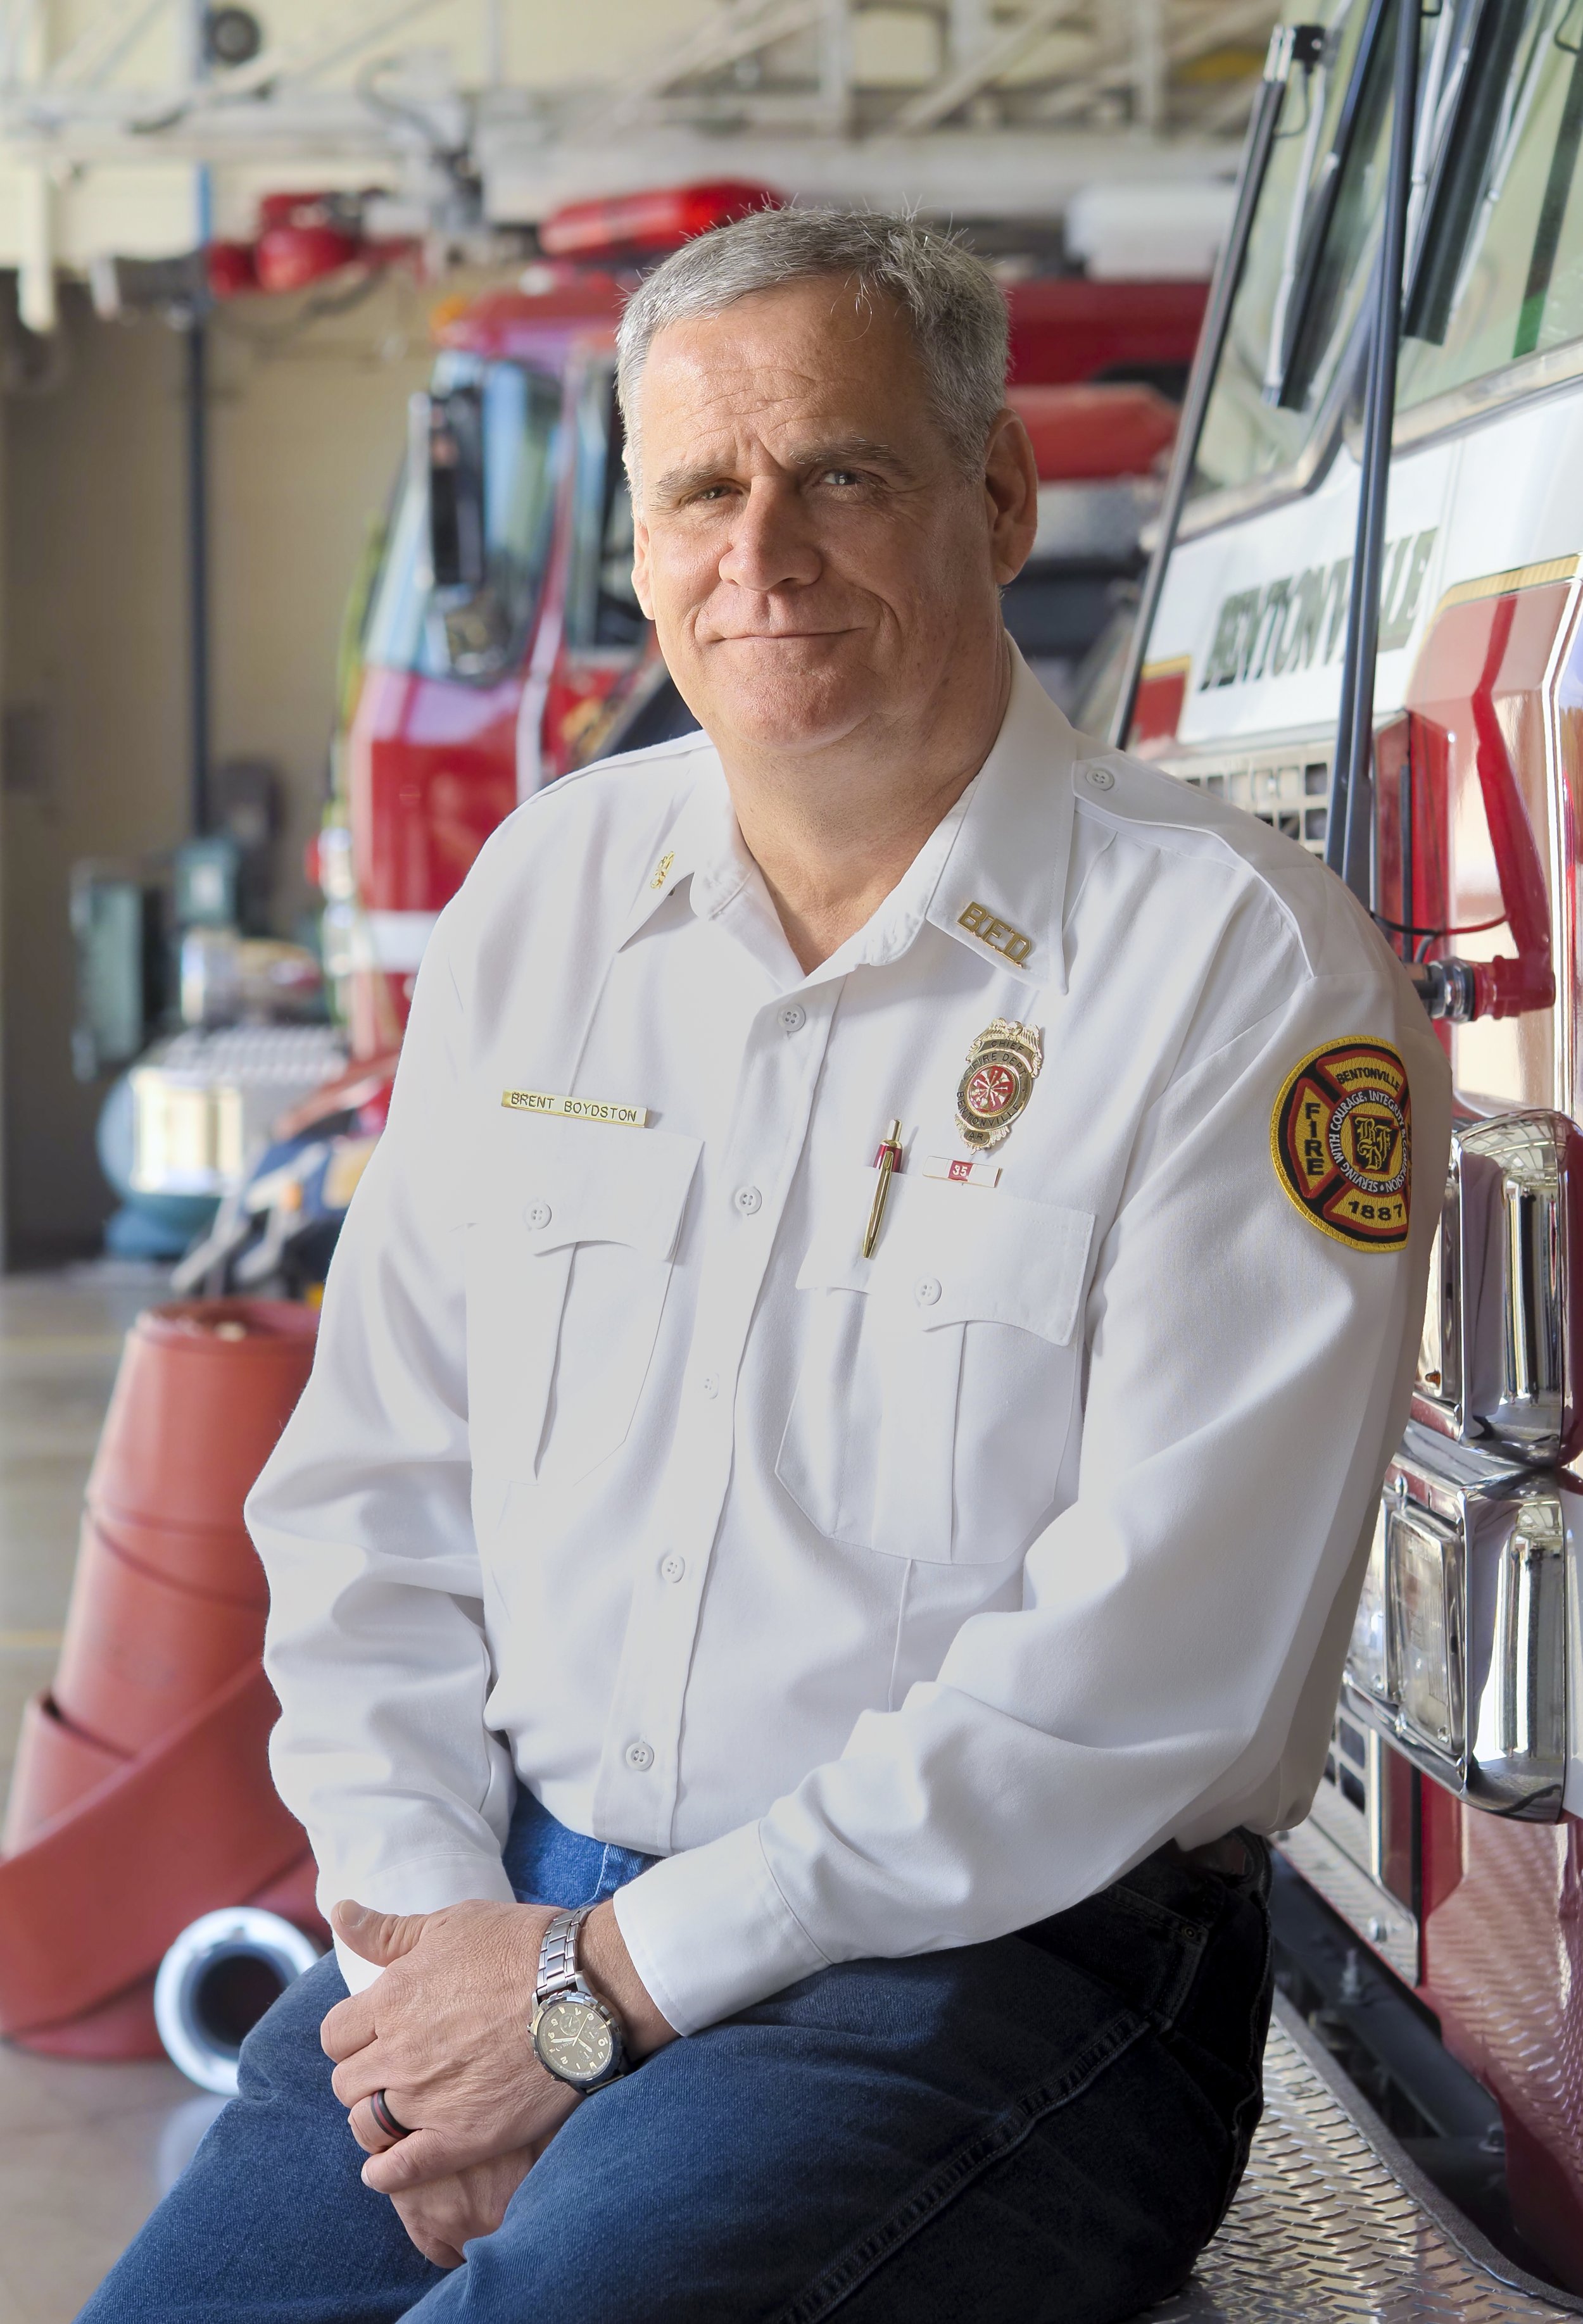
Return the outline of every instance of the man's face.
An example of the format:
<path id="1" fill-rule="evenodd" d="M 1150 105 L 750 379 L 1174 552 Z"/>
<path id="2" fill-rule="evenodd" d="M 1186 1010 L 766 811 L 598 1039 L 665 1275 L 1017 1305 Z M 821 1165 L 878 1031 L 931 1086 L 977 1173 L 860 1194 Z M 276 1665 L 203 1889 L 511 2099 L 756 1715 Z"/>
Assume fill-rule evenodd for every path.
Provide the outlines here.
<path id="1" fill-rule="evenodd" d="M 964 475 L 930 410 L 914 343 L 903 317 L 882 300 L 861 307 L 849 284 L 829 277 L 743 299 L 717 317 L 675 324 L 655 335 L 638 387 L 640 468 L 634 574 L 639 595 L 683 698 L 718 743 L 812 752 L 858 735 L 908 728 L 960 685 L 1000 681 L 998 586 L 1017 571 L 1032 541 L 1035 483 L 1025 432 L 1008 413 L 995 426 L 982 477 Z"/>

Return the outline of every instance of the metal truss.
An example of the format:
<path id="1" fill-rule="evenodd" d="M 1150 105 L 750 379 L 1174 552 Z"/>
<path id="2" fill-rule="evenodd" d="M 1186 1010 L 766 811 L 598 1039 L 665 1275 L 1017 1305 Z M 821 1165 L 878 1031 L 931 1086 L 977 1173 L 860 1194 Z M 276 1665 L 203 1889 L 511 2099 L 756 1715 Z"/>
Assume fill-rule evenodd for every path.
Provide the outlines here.
<path id="1" fill-rule="evenodd" d="M 138 167 L 177 164 L 192 171 L 190 241 L 208 238 L 215 196 L 236 210 L 269 182 L 383 186 L 392 198 L 388 232 L 427 234 L 435 248 L 536 220 L 560 202 L 690 179 L 738 175 L 807 198 L 917 204 L 963 217 L 1055 220 L 1076 189 L 1104 181 L 1228 177 L 1279 0 L 702 0 L 691 32 L 567 87 L 514 82 L 506 69 L 509 0 L 326 0 L 313 12 L 296 0 L 250 0 L 265 27 L 261 51 L 237 67 L 205 65 L 199 34 L 205 0 L 107 0 L 61 32 L 62 0 L 0 0 L 0 163 L 14 194 L 0 262 L 18 267 L 23 319 L 41 333 L 54 327 L 58 270 L 82 266 L 107 244 L 99 173 L 116 170 L 113 248 L 154 254 L 172 247 L 170 205 L 135 198 Z M 469 86 L 457 80 L 445 41 L 483 62 Z M 289 28 L 271 35 L 272 5 Z"/>
<path id="2" fill-rule="evenodd" d="M 0 148 L 32 158 L 208 160 L 285 149 L 374 153 L 448 143 L 480 123 L 544 148 L 681 131 L 708 144 L 707 169 L 717 175 L 730 148 L 762 138 L 849 141 L 1087 128 L 1143 139 L 1227 140 L 1242 125 L 1278 0 L 708 0 L 693 32 L 578 85 L 556 91 L 507 84 L 501 70 L 504 0 L 331 0 L 299 35 L 270 41 L 248 64 L 203 70 L 190 31 L 191 0 L 109 0 L 61 53 L 50 42 L 51 0 L 5 0 L 0 8 Z M 378 100 L 369 69 L 391 55 L 409 23 L 421 15 L 423 39 L 461 34 L 489 60 L 485 86 L 471 89 L 407 80 L 398 106 Z M 134 69 L 165 18 L 166 49 L 187 53 L 184 69 L 162 87 L 141 82 Z"/>

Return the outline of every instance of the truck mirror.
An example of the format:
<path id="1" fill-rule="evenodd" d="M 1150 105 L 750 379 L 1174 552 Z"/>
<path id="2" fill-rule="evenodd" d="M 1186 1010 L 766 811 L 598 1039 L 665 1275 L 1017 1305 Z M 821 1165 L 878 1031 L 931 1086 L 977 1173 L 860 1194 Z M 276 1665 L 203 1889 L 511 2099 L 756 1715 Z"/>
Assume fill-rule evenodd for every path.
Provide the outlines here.
<path id="1" fill-rule="evenodd" d="M 439 589 L 480 593 L 486 580 L 482 396 L 477 386 L 464 385 L 426 398 L 430 551 L 433 586 Z"/>

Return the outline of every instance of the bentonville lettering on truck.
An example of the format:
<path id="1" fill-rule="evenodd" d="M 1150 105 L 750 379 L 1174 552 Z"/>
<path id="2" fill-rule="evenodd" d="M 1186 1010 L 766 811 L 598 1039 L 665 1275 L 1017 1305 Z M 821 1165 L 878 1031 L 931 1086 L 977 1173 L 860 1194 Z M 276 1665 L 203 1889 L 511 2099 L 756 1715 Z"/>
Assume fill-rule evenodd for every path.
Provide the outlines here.
<path id="1" fill-rule="evenodd" d="M 1311 668 L 1340 659 L 1347 624 L 1353 560 L 1347 556 L 1227 595 L 1221 602 L 1199 687 L 1202 689 Z M 1382 649 L 1402 646 L 1411 636 L 1438 529 L 1430 527 L 1387 545 L 1387 590 L 1381 605 L 1380 639 Z"/>

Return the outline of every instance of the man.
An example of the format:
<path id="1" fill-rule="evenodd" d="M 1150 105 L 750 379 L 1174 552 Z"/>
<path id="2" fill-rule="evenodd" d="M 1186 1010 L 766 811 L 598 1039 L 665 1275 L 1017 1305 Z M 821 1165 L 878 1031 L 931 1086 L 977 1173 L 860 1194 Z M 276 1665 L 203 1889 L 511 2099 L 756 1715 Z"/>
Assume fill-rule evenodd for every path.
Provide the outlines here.
<path id="1" fill-rule="evenodd" d="M 620 347 L 642 599 L 702 733 L 557 784 L 496 834 L 437 930 L 421 973 L 390 1121 L 337 1254 L 313 1381 L 250 1506 L 270 1580 L 278 1784 L 313 1836 L 339 1951 L 288 1992 L 244 2049 L 242 2094 L 85 2317 L 249 2319 L 1118 2319 L 1174 2291 L 1221 2218 L 1247 2155 L 1269 1998 L 1265 1847 L 1255 1836 L 1301 1816 L 1319 1773 L 1381 1471 L 1400 1427 L 1449 1130 L 1445 1065 L 1402 973 L 1350 898 L 1310 857 L 1250 819 L 1073 734 L 1010 648 L 997 602 L 1033 541 L 1037 483 L 1026 433 L 1004 403 L 1004 309 L 991 280 L 958 247 L 904 219 L 795 212 L 759 216 L 689 244 L 630 303 Z"/>

